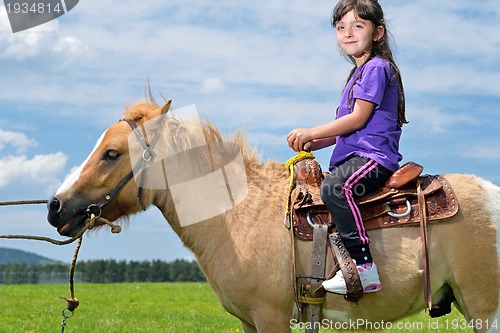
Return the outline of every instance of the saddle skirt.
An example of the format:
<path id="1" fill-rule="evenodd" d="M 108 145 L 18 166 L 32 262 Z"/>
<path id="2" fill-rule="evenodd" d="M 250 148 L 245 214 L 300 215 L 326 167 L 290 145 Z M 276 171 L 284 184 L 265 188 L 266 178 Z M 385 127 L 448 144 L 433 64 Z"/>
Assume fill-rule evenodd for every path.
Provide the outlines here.
<path id="1" fill-rule="evenodd" d="M 425 200 L 427 222 L 436 222 L 444 220 L 453 216 L 458 212 L 459 206 L 452 188 L 446 179 L 439 175 L 421 175 L 424 168 L 414 162 L 409 162 L 396 171 L 388 180 L 384 187 L 358 198 L 356 201 L 364 222 L 366 230 L 370 230 L 388 227 L 418 226 L 421 221 L 418 196 L 419 196 L 418 184 Z M 292 211 L 292 223 L 296 236 L 301 240 L 310 241 L 313 237 L 313 228 L 315 223 L 334 225 L 334 221 L 324 205 L 320 195 L 320 184 L 328 173 L 323 173 L 317 161 L 313 159 L 305 159 L 294 163 L 295 187 L 290 196 Z"/>

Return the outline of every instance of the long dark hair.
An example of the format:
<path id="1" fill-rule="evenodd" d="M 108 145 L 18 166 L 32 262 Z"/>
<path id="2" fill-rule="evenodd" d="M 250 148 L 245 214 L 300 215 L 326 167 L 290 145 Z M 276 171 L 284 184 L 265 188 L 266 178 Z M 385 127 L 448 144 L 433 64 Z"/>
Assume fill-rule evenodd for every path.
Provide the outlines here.
<path id="1" fill-rule="evenodd" d="M 398 124 L 401 126 L 407 122 L 405 114 L 405 95 L 400 71 L 395 62 L 389 43 L 388 32 L 382 8 L 377 0 L 340 0 L 333 10 L 331 23 L 334 28 L 346 13 L 354 9 L 356 15 L 361 18 L 372 22 L 374 29 L 380 26 L 383 26 L 385 32 L 379 40 L 373 42 L 372 49 L 367 61 L 377 56 L 385 60 L 390 63 L 395 73 L 393 79 L 397 80 L 399 88 L 398 97 Z M 356 66 L 355 59 L 351 56 L 344 54 L 352 63 Z M 349 82 L 357 67 L 354 67 L 350 73 L 347 82 Z"/>

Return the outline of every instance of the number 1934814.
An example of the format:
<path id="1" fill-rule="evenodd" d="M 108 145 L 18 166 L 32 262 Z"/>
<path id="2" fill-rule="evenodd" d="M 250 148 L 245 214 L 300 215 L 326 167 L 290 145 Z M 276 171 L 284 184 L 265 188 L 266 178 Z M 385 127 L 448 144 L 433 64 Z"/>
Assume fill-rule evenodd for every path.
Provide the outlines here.
<path id="1" fill-rule="evenodd" d="M 21 13 L 26 14 L 30 13 L 33 14 L 51 14 L 64 12 L 60 2 L 54 4 L 49 2 L 48 3 L 38 2 L 31 3 L 23 2 L 15 2 L 13 3 L 8 3 L 5 5 L 8 14 L 12 13 L 17 14 Z"/>
<path id="2" fill-rule="evenodd" d="M 493 329 L 497 330 L 499 328 L 499 324 L 497 319 L 491 320 L 483 320 L 479 319 L 471 320 L 467 321 L 466 319 L 445 319 L 444 322 L 446 329 L 458 330 L 457 329 L 463 330 L 467 329 L 480 330 L 486 330 Z"/>

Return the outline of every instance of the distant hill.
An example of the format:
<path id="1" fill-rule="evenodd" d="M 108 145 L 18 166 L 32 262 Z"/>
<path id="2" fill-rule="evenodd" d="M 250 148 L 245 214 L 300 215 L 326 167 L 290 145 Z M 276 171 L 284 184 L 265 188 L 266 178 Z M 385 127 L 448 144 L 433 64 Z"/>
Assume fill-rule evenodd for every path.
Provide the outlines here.
<path id="1" fill-rule="evenodd" d="M 30 252 L 14 249 L 0 247 L 0 264 L 21 263 L 28 264 L 26 265 L 49 263 L 58 263 L 58 261 L 53 260 Z"/>

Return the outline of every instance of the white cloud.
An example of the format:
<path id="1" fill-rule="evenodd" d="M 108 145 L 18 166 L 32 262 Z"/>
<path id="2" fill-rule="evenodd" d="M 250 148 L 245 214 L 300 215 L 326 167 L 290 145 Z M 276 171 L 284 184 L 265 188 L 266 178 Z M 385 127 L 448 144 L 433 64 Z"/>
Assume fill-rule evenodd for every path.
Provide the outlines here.
<path id="1" fill-rule="evenodd" d="M 460 146 L 460 150 L 457 153 L 457 155 L 463 157 L 471 159 L 475 161 L 479 161 L 488 163 L 489 162 L 495 162 L 500 160 L 500 147 L 493 142 L 489 142 L 484 144 L 473 144 L 466 146 Z"/>
<path id="2" fill-rule="evenodd" d="M 6 10 L 4 6 L 5 5 L 0 5 L 0 34 L 4 34 L 12 32 L 12 30 L 9 24 L 9 21 Z"/>
<path id="3" fill-rule="evenodd" d="M 6 145 L 10 145 L 16 148 L 18 153 L 24 153 L 28 148 L 38 146 L 38 141 L 28 138 L 25 134 L 17 132 L 9 131 L 5 131 L 0 128 L 0 150 L 2 150 Z"/>
<path id="4" fill-rule="evenodd" d="M 0 174 L 0 188 L 15 183 L 27 183 L 42 185 L 52 185 L 59 182 L 58 177 L 64 169 L 68 158 L 65 154 L 61 152 L 43 155 L 36 155 L 31 159 L 24 155 L 11 155 L 5 156 L 0 159 L 0 170 L 3 170 Z"/>
<path id="5" fill-rule="evenodd" d="M 436 1 L 432 0 L 419 0 L 410 2 L 390 1 L 386 11 L 389 23 L 389 28 L 394 36 L 397 59 L 401 65 L 404 79 L 407 84 L 408 92 L 470 94 L 500 94 L 500 87 L 491 83 L 500 81 L 500 72 L 497 65 L 500 54 L 500 50 L 497 46 L 500 42 L 500 34 L 496 33 L 500 28 L 500 1 L 483 1 L 480 6 L 473 2 L 464 0 L 457 1 L 453 0 Z"/>
<path id="6" fill-rule="evenodd" d="M 20 60 L 29 59 L 38 56 L 47 56 L 47 54 L 59 54 L 63 56 L 60 60 L 67 61 L 67 56 L 78 56 L 88 49 L 84 44 L 75 37 L 61 34 L 59 22 L 54 20 L 27 30 L 16 33 L 11 33 L 8 16 L 4 6 L 0 6 L 0 58 Z"/>
<path id="7" fill-rule="evenodd" d="M 218 93 L 222 92 L 226 90 L 226 86 L 225 85 L 220 78 L 206 78 L 201 84 L 201 86 L 200 91 L 204 94 L 209 94 Z"/>
<path id="8" fill-rule="evenodd" d="M 407 108 L 407 117 L 411 123 L 406 127 L 412 133 L 417 133 L 417 135 L 421 135 L 421 133 L 432 134 L 436 134 L 449 133 L 452 128 L 458 126 L 467 126 L 479 124 L 479 120 L 472 115 L 461 113 L 457 113 L 451 114 L 447 113 L 437 106 L 413 105 L 409 105 Z"/>
<path id="9" fill-rule="evenodd" d="M 70 56 L 74 56 L 78 55 L 82 52 L 88 50 L 88 47 L 75 37 L 69 36 L 64 37 L 59 38 L 61 39 L 56 40 L 52 48 L 52 52 Z"/>

